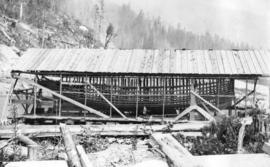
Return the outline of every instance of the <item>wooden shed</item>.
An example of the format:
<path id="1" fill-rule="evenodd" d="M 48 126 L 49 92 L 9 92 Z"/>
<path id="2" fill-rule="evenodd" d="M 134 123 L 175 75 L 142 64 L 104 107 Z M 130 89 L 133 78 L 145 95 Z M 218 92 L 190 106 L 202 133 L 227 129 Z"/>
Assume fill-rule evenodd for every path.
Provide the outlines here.
<path id="1" fill-rule="evenodd" d="M 270 69 L 266 62 L 270 62 L 270 51 L 256 50 L 150 50 L 82 49 L 28 49 L 12 72 L 13 77 L 34 86 L 28 89 L 22 90 L 15 89 L 14 92 L 19 98 L 12 101 L 23 104 L 27 114 L 43 116 L 73 116 L 94 117 L 93 113 L 102 117 L 111 118 L 116 118 L 120 115 L 125 118 L 129 117 L 136 118 L 146 115 L 167 117 L 178 114 L 194 103 L 206 109 L 210 105 L 219 109 L 230 109 L 236 106 L 237 103 L 245 99 L 235 99 L 234 85 L 236 80 L 242 80 L 254 82 L 254 90 L 250 92 L 246 92 L 246 96 L 254 94 L 256 87 L 256 82 L 259 77 L 268 77 Z M 192 99 L 192 94 L 199 98 Z M 44 94 L 49 91 L 51 94 Z M 202 102 L 206 100 L 206 105 Z"/>

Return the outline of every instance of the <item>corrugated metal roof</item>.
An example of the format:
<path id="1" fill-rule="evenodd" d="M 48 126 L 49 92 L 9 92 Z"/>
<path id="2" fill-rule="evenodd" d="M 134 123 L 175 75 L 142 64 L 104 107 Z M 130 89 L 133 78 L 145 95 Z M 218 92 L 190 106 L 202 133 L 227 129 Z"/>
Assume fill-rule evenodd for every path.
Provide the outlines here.
<path id="1" fill-rule="evenodd" d="M 16 71 L 47 71 L 88 72 L 115 73 L 147 73 L 192 74 L 241 75 L 262 75 L 269 76 L 270 70 L 268 63 L 270 63 L 270 50 L 246 50 L 242 51 L 222 50 L 142 50 L 138 49 L 132 50 L 124 50 L 110 49 L 106 50 L 100 49 L 29 49 L 22 57 L 17 66 L 13 69 Z"/>

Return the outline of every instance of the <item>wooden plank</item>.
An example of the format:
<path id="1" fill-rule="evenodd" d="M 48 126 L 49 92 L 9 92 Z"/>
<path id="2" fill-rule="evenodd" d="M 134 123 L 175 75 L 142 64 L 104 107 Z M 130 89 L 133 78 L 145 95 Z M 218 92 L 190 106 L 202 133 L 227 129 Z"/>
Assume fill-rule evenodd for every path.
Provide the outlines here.
<path id="1" fill-rule="evenodd" d="M 82 104 L 72 99 L 65 96 L 59 94 L 55 92 L 50 89 L 47 88 L 32 81 L 31 80 L 20 77 L 17 77 L 19 80 L 35 86 L 40 88 L 64 100 L 73 104 L 90 112 L 91 113 L 93 113 L 100 116 L 104 118 L 108 118 L 110 117 L 102 113 L 101 112 L 89 107 Z"/>
<path id="2" fill-rule="evenodd" d="M 133 124 L 114 124 L 112 125 L 67 125 L 67 126 L 72 134 L 80 134 L 84 130 L 89 130 L 90 134 L 88 135 L 92 135 L 111 136 L 147 136 L 153 132 L 168 132 L 168 125 L 155 125 Z M 37 137 L 54 136 L 59 136 L 60 132 L 59 125 L 19 125 L 18 128 L 18 132 L 23 135 L 33 135 Z M 199 131 L 206 126 L 210 126 L 210 122 L 206 121 L 202 121 L 200 122 L 192 122 L 175 124 L 169 128 L 171 132 L 194 131 Z M 12 138 L 14 135 L 14 127 L 10 126 L 6 126 L 8 127 L 0 128 L 0 138 Z"/>
<path id="3" fill-rule="evenodd" d="M 33 104 L 34 103 L 33 100 L 17 99 L 12 99 L 12 103 L 15 104 Z"/>
<path id="4" fill-rule="evenodd" d="M 166 155 L 168 157 L 175 167 L 183 167 L 184 165 L 182 160 L 181 159 L 181 158 L 188 157 L 192 157 L 192 154 L 181 145 L 171 134 L 165 134 L 157 133 L 153 133 L 151 136 L 155 142 L 156 141 L 158 143 L 161 149 Z"/>
<path id="5" fill-rule="evenodd" d="M 83 167 L 93 167 L 93 165 L 90 161 L 87 155 L 86 154 L 85 150 L 83 149 L 82 145 L 77 145 L 76 147 L 78 154 L 79 155 L 82 166 Z"/>

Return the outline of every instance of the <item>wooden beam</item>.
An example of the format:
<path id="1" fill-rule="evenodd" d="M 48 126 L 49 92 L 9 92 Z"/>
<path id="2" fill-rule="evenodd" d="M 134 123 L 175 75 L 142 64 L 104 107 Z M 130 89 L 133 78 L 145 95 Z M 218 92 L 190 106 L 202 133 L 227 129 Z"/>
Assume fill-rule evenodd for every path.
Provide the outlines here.
<path id="1" fill-rule="evenodd" d="M 18 140 L 26 144 L 28 148 L 28 159 L 31 160 L 38 160 L 38 153 L 39 145 L 35 142 L 29 138 L 23 135 L 19 135 L 18 137 L 17 135 Z"/>
<path id="2" fill-rule="evenodd" d="M 152 139 L 158 143 L 162 151 L 169 159 L 175 167 L 181 167 L 185 166 L 185 165 L 181 159 L 186 157 L 191 158 L 193 157 L 191 153 L 182 146 L 171 134 L 167 134 L 155 133 L 151 135 Z"/>
<path id="3" fill-rule="evenodd" d="M 201 114 L 207 119 L 210 121 L 215 122 L 215 119 L 208 113 L 200 107 L 196 105 L 191 105 L 193 106 L 190 106 L 187 108 L 181 113 L 177 116 L 176 117 L 174 120 L 174 122 L 176 122 L 181 118 L 192 111 L 195 110 L 199 112 Z"/>
<path id="4" fill-rule="evenodd" d="M 33 101 L 29 100 L 21 100 L 18 94 L 15 94 L 18 99 L 12 99 L 12 103 L 15 104 L 13 103 L 21 104 L 25 111 L 26 113 L 27 111 L 27 107 L 23 104 L 33 104 Z"/>
<path id="5" fill-rule="evenodd" d="M 92 136 L 98 135 L 103 136 L 147 136 L 153 132 L 168 132 L 168 125 L 156 125 L 134 124 L 109 124 L 107 125 L 66 125 L 72 134 L 81 134 L 82 131 L 85 130 L 89 131 L 89 135 Z M 61 135 L 59 125 L 22 125 L 18 127 L 18 131 L 23 135 L 32 135 L 36 137 L 58 136 Z M 210 121 L 198 121 L 196 122 L 191 122 L 174 124 L 170 129 L 170 132 L 194 131 L 199 131 L 205 127 L 210 126 Z M 14 137 L 14 127 L 11 126 L 7 127 L 0 128 L 0 138 L 10 138 Z"/>
<path id="6" fill-rule="evenodd" d="M 247 116 L 248 115 L 247 110 L 247 99 L 246 97 L 245 100 L 245 116 Z M 245 91 L 245 95 L 247 98 L 247 96 L 248 92 L 247 94 L 248 90 L 248 80 L 246 80 L 246 86 Z"/>
<path id="7" fill-rule="evenodd" d="M 205 110 L 209 113 L 211 112 L 207 106 L 206 107 L 205 103 L 201 103 Z"/>
<path id="8" fill-rule="evenodd" d="M 92 84 L 88 83 L 86 84 L 90 85 L 91 88 L 98 93 L 98 95 L 102 98 L 114 109 L 124 118 L 127 119 L 127 117 L 117 108 L 105 97 L 102 93 L 95 88 Z"/>
<path id="9" fill-rule="evenodd" d="M 69 130 L 66 126 L 65 124 L 60 123 L 60 130 L 62 134 L 64 142 L 65 148 L 69 161 L 70 166 L 75 167 L 81 167 L 80 159 L 77 153 L 76 146 L 72 138 L 71 134 Z"/>
<path id="10" fill-rule="evenodd" d="M 92 167 L 94 166 L 90 161 L 83 147 L 81 146 L 83 145 L 77 145 L 76 147 L 81 163 L 82 167 Z"/>
<path id="11" fill-rule="evenodd" d="M 246 95 L 236 102 L 235 101 L 235 105 L 234 103 L 232 107 L 233 108 L 237 105 L 244 100 L 249 96 L 254 93 L 254 90 L 253 90 Z"/>
<path id="12" fill-rule="evenodd" d="M 110 117 L 102 113 L 101 112 L 89 107 L 82 104 L 72 99 L 65 96 L 59 94 L 43 86 L 28 79 L 23 78 L 21 77 L 17 77 L 19 80 L 35 86 L 40 88 L 64 100 L 73 104 L 90 112 L 91 113 L 93 113 L 104 118 L 108 118 Z"/>
<path id="13" fill-rule="evenodd" d="M 270 143 L 269 142 L 265 142 L 262 149 L 265 153 L 270 155 Z"/>
<path id="14" fill-rule="evenodd" d="M 60 97 L 59 102 L 59 114 L 58 112 L 59 118 L 61 116 L 62 108 L 62 100 Z M 59 88 L 60 90 L 59 91 L 61 96 L 62 94 L 62 74 L 60 74 L 60 84 Z M 85 106 L 86 106 L 86 105 L 85 104 Z"/>
<path id="15" fill-rule="evenodd" d="M 136 83 L 137 81 L 136 86 L 137 84 L 136 95 L 136 116 L 135 116 L 137 120 L 138 116 L 139 104 L 139 78 L 137 77 Z"/>
<path id="16" fill-rule="evenodd" d="M 256 92 L 257 80 L 259 79 L 255 79 L 254 82 L 254 86 L 253 90 L 254 90 L 253 103 L 254 105 L 256 102 Z"/>
<path id="17" fill-rule="evenodd" d="M 216 107 L 212 104 L 203 98 L 198 94 L 192 91 L 190 92 L 193 94 L 198 98 L 204 102 L 211 107 L 217 111 L 221 114 L 221 111 Z"/>
<path id="18" fill-rule="evenodd" d="M 33 100 L 21 100 L 18 96 L 18 99 L 12 99 L 12 103 L 15 104 L 21 104 L 24 106 L 22 107 L 26 110 L 25 106 L 23 104 L 33 104 Z"/>
<path id="19" fill-rule="evenodd" d="M 166 80 L 165 79 L 167 78 L 163 77 L 163 98 L 162 111 L 162 120 L 164 120 L 165 111 L 166 97 L 166 91 L 165 88 L 166 90 L 165 83 L 166 85 Z"/>

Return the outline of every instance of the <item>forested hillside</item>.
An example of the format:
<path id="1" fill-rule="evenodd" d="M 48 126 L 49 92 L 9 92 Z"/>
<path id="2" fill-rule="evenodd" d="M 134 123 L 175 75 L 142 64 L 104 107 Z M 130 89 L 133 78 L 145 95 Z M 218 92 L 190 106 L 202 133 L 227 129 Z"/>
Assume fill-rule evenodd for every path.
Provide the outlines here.
<path id="1" fill-rule="evenodd" d="M 184 48 L 189 49 L 247 49 L 251 47 L 242 43 L 237 43 L 224 39 L 218 35 L 207 32 L 203 34 L 196 34 L 186 29 L 179 23 L 177 27 L 166 24 L 159 18 L 154 18 L 145 14 L 144 11 L 137 13 L 132 10 L 129 5 L 124 5 L 120 6 L 103 0 L 61 0 L 62 5 L 61 9 L 72 16 L 77 18 L 85 24 L 93 28 L 96 34 L 101 41 L 105 42 L 106 28 L 110 22 L 114 26 L 115 34 L 113 41 L 114 47 L 126 49 L 140 48 L 147 49 L 164 49 L 162 48 L 180 49 Z"/>
<path id="2" fill-rule="evenodd" d="M 196 34 L 186 29 L 179 23 L 177 27 L 166 24 L 159 18 L 155 18 L 145 14 L 143 10 L 137 13 L 131 9 L 129 5 L 124 5 L 120 6 L 108 1 L 100 0 L 9 0 L 0 0 L 0 36 L 1 34 L 0 43 L 8 45 L 14 45 L 19 48 L 24 50 L 30 47 L 44 47 L 48 48 L 59 47 L 82 47 L 95 48 L 106 47 L 125 49 L 133 49 L 137 48 L 146 49 L 162 49 L 166 48 L 171 49 L 246 49 L 251 48 L 244 44 L 235 43 L 225 39 L 217 35 L 206 32 L 203 34 Z"/>
<path id="3" fill-rule="evenodd" d="M 24 50 L 30 47 L 58 48 L 73 47 L 83 47 L 96 48 L 102 46 L 101 42 L 94 38 L 94 33 L 92 29 L 82 24 L 80 20 L 74 18 L 60 10 L 61 5 L 61 1 L 55 0 L 0 0 L 0 43 L 10 46 L 15 46 L 20 49 Z"/>

